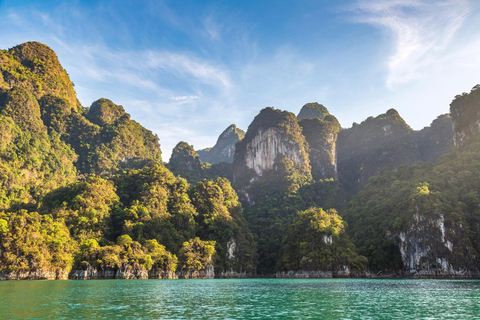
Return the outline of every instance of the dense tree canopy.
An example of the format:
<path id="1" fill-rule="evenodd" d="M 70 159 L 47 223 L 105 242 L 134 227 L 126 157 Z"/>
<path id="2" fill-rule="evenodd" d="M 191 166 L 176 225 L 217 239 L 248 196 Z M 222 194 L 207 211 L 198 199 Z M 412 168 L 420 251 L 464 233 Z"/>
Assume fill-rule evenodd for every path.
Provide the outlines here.
<path id="1" fill-rule="evenodd" d="M 320 208 L 311 208 L 304 211 L 300 211 L 297 216 L 287 230 L 281 255 L 276 269 L 283 270 L 322 270 L 335 271 L 347 268 L 363 270 L 367 262 L 367 259 L 358 255 L 354 250 L 354 246 L 350 241 L 345 231 L 346 225 L 334 209 L 330 209 L 326 211 Z"/>

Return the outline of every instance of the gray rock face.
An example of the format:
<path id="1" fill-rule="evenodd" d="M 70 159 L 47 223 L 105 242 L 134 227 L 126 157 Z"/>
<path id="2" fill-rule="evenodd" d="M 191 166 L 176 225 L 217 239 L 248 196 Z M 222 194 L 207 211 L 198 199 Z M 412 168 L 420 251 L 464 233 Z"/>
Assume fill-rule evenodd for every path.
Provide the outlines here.
<path id="1" fill-rule="evenodd" d="M 428 217 L 418 213 L 413 215 L 413 220 L 406 232 L 401 232 L 395 236 L 389 235 L 397 244 L 399 248 L 404 266 L 406 275 L 417 277 L 469 277 L 480 273 L 474 266 L 475 257 L 471 256 L 467 253 L 462 256 L 462 268 L 455 267 L 458 262 L 458 257 L 455 256 L 462 247 L 461 241 L 466 231 L 462 229 L 461 225 L 449 228 L 445 224 L 445 217 L 441 214 L 436 217 Z M 468 268 L 469 265 L 473 267 Z"/>
<path id="2" fill-rule="evenodd" d="M 246 144 L 246 148 L 245 163 L 248 168 L 254 169 L 257 175 L 261 177 L 265 170 L 271 170 L 278 155 L 284 155 L 293 161 L 295 165 L 305 165 L 308 163 L 305 158 L 305 155 L 294 141 L 287 136 L 285 130 L 274 127 L 270 127 L 258 132 L 251 142 Z"/>
<path id="3" fill-rule="evenodd" d="M 201 161 L 210 163 L 214 164 L 222 162 L 231 163 L 233 162 L 235 151 L 235 145 L 238 141 L 243 139 L 245 135 L 244 131 L 236 127 L 236 125 L 232 124 L 220 135 L 214 147 L 201 150 L 197 151 Z"/>
<path id="4" fill-rule="evenodd" d="M 215 276 L 214 268 L 213 264 L 208 264 L 205 269 L 201 270 L 187 271 L 189 270 L 181 270 L 177 272 L 177 274 L 178 278 L 183 279 L 213 279 Z"/>
<path id="5" fill-rule="evenodd" d="M 68 272 L 65 270 L 52 271 L 50 270 L 36 270 L 38 271 L 18 272 L 0 273 L 0 280 L 68 280 Z"/>
<path id="6" fill-rule="evenodd" d="M 236 144 L 235 156 L 233 164 L 233 185 L 238 194 L 244 197 L 250 205 L 254 205 L 256 193 L 251 194 L 249 189 L 260 179 L 265 176 L 266 172 L 272 173 L 277 162 L 282 160 L 291 161 L 293 167 L 295 167 L 301 174 L 310 175 L 310 166 L 307 149 L 308 145 L 296 118 L 292 113 L 271 108 L 264 108 L 255 118 L 248 128 L 245 138 Z"/>
<path id="7" fill-rule="evenodd" d="M 166 272 L 163 270 L 158 269 L 154 268 L 148 272 L 148 278 L 151 279 L 176 279 L 179 277 L 173 272 Z"/>
<path id="8" fill-rule="evenodd" d="M 149 279 L 149 272 L 146 270 L 135 268 L 129 265 L 125 265 L 115 270 L 108 268 L 104 270 L 99 270 L 89 266 L 86 270 L 75 270 L 71 273 L 69 277 L 70 279 L 81 280 L 104 279 Z"/>

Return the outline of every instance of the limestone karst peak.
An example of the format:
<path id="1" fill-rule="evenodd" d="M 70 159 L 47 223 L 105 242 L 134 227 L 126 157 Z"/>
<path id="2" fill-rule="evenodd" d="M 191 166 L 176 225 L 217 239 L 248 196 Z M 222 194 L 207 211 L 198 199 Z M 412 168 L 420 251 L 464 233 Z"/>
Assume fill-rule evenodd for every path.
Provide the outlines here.
<path id="1" fill-rule="evenodd" d="M 307 118 L 320 118 L 322 121 L 327 115 L 331 114 L 329 112 L 325 106 L 316 102 L 312 103 L 308 103 L 304 105 L 297 116 L 298 120 L 301 120 Z"/>

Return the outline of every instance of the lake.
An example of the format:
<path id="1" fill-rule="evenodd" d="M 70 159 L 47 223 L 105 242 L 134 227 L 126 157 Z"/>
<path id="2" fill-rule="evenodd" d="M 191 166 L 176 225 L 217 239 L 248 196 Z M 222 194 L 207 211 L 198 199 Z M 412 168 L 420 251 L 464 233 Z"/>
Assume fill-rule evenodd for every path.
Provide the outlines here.
<path id="1" fill-rule="evenodd" d="M 349 279 L 214 279 L 210 280 L 102 280 L 60 281 L 0 281 L 0 319 L 480 319 L 480 280 L 393 280 Z"/>

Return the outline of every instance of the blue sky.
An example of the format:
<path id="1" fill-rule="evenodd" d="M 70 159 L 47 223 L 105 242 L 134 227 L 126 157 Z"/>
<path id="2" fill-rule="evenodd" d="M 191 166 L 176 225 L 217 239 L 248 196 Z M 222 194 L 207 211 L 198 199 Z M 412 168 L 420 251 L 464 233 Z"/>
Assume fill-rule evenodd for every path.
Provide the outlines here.
<path id="1" fill-rule="evenodd" d="M 316 0 L 280 1 L 187 1 L 42 1 L 0 0 L 0 48 L 6 49 L 27 41 L 39 41 L 53 48 L 73 81 L 80 102 L 85 106 L 102 97 L 123 105 L 132 118 L 159 135 L 164 161 L 168 161 L 172 148 L 182 140 L 194 145 L 195 149 L 213 146 L 219 134 L 232 123 L 245 130 L 260 110 L 268 106 L 297 113 L 306 102 L 323 103 L 345 128 L 393 108 L 416 130 L 429 125 L 438 115 L 449 112 L 449 105 L 456 94 L 467 92 L 480 81 L 480 2 L 475 0 L 406 0 L 322 1 Z"/>

